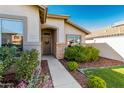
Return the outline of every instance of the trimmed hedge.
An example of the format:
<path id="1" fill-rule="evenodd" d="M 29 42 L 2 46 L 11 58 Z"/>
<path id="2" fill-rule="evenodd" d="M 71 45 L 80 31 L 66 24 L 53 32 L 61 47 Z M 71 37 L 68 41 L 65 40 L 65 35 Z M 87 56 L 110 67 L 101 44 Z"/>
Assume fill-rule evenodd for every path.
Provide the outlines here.
<path id="1" fill-rule="evenodd" d="M 91 88 L 106 88 L 106 82 L 101 78 L 100 77 L 91 75 L 91 76 L 88 77 L 88 86 Z"/>
<path id="2" fill-rule="evenodd" d="M 69 60 L 70 61 L 86 62 L 89 62 L 98 60 L 99 56 L 99 50 L 93 47 L 89 47 L 85 46 L 87 47 L 79 46 L 73 46 L 71 47 L 67 47 L 65 50 L 65 54 L 64 55 L 65 59 Z"/>
<path id="3" fill-rule="evenodd" d="M 74 61 L 71 61 L 67 63 L 67 66 L 70 71 L 75 71 L 78 67 L 78 63 Z"/>

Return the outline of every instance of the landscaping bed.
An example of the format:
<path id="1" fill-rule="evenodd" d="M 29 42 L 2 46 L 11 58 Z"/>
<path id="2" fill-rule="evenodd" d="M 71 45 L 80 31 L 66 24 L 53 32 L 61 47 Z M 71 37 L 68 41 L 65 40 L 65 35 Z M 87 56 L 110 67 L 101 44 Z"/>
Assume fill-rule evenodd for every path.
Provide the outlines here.
<path id="1" fill-rule="evenodd" d="M 124 65 L 124 62 L 119 61 L 105 58 L 101 57 L 100 56 L 99 60 L 92 62 L 85 62 L 79 63 L 79 68 L 87 68 L 98 67 L 102 67 L 113 66 L 117 66 Z"/>
<path id="2" fill-rule="evenodd" d="M 81 74 L 80 72 L 76 70 L 77 71 L 69 71 L 67 67 L 67 61 L 63 59 L 59 60 L 69 72 L 77 81 L 83 88 L 86 88 L 87 86 L 86 82 L 87 84 L 87 79 L 85 75 Z"/>
<path id="3" fill-rule="evenodd" d="M 113 67 L 98 68 L 90 69 L 83 69 L 85 70 L 82 69 L 84 73 L 85 71 L 85 73 L 87 76 L 94 75 L 99 77 L 103 79 L 103 81 L 104 79 L 106 83 L 106 87 L 109 88 L 124 88 L 124 66 L 115 66 Z"/>
<path id="4" fill-rule="evenodd" d="M 12 73 L 4 75 L 0 82 L 0 88 L 13 88 L 17 86 L 19 82 L 16 78 L 15 80 L 15 73 Z"/>
<path id="5" fill-rule="evenodd" d="M 67 69 L 71 74 L 79 83 L 82 87 L 97 88 L 116 87 L 124 87 L 124 80 L 123 82 L 124 74 L 124 62 L 114 60 L 105 58 L 99 56 L 100 51 L 99 50 L 95 48 L 90 46 L 86 46 L 76 45 L 77 46 L 66 47 L 64 57 L 65 59 L 60 60 L 61 62 Z"/>
<path id="6" fill-rule="evenodd" d="M 53 84 L 52 79 L 48 65 L 47 60 L 42 60 L 41 63 L 41 68 L 42 68 L 41 72 L 41 76 L 45 76 L 48 78 L 43 82 L 40 84 L 40 87 L 43 88 L 53 88 L 54 87 Z M 44 77 L 44 78 L 45 78 L 46 77 Z"/>
<path id="7" fill-rule="evenodd" d="M 36 84 L 37 88 L 53 88 L 52 78 L 51 77 L 49 69 L 48 64 L 46 60 L 42 60 L 41 63 L 41 69 L 42 67 L 41 71 L 40 78 L 38 81 L 37 86 Z M 11 73 L 11 74 L 4 75 L 3 77 L 4 77 L 2 81 L 1 82 L 0 87 L 7 88 L 8 87 L 12 87 L 10 88 L 14 87 L 12 88 L 17 87 L 18 87 L 19 83 L 20 82 L 16 79 L 15 78 L 15 73 Z"/>
<path id="8" fill-rule="evenodd" d="M 49 68 L 46 60 L 41 63 L 38 59 L 39 52 L 37 50 L 33 49 L 32 50 L 20 51 L 18 52 L 16 48 L 12 47 L 13 48 L 5 47 L 0 47 L 0 87 L 3 88 L 46 88 L 53 87 L 52 80 L 50 75 Z M 19 53 L 18 57 L 17 54 L 17 53 Z"/>
<path id="9" fill-rule="evenodd" d="M 80 68 L 84 69 L 83 68 L 89 69 L 87 68 L 91 69 L 90 68 L 102 67 L 106 67 L 117 66 L 124 65 L 124 63 L 123 62 L 114 60 L 101 57 L 100 56 L 99 60 L 98 60 L 94 62 L 88 62 L 84 63 L 83 61 L 83 63 L 79 63 L 79 65 L 78 69 L 82 69 Z M 81 73 L 81 72 L 77 70 L 75 71 L 69 71 L 67 67 L 67 60 L 63 59 L 60 60 L 60 61 L 70 73 L 78 82 L 82 87 L 87 87 L 87 79 L 86 75 L 88 74 L 85 75 Z M 109 73 L 106 75 L 106 73 L 103 73 L 104 76 L 108 76 L 109 76 L 109 74 Z M 94 74 L 90 74 L 93 75 L 99 76 L 100 75 Z M 115 73 L 115 76 L 117 79 L 118 75 L 117 77 Z M 106 87 L 110 87 L 112 86 L 108 86 Z M 110 77 L 114 78 L 112 77 L 114 76 L 111 76 Z M 106 71 L 108 71 L 107 69 Z M 110 80 L 109 82 L 111 82 Z"/>

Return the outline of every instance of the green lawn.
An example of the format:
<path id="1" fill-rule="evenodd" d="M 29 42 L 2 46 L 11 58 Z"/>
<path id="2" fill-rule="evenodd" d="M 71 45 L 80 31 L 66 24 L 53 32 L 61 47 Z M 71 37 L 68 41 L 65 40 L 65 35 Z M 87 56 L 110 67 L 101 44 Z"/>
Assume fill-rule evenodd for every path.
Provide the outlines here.
<path id="1" fill-rule="evenodd" d="M 90 75 L 95 75 L 100 77 L 106 81 L 108 89 L 109 88 L 124 88 L 124 66 L 119 66 L 115 67 L 103 68 L 90 69 L 84 70 L 84 71 L 87 76 Z"/>

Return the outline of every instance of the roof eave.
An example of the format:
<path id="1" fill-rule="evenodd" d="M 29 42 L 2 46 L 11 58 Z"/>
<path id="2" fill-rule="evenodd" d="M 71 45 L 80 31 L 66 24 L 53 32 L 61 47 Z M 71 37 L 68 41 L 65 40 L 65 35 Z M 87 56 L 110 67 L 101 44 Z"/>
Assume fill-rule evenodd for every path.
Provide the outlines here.
<path id="1" fill-rule="evenodd" d="M 71 25 L 76 27 L 78 29 L 86 33 L 86 34 L 90 34 L 91 32 L 82 27 L 79 26 L 68 20 L 65 21 L 70 24 L 71 24 Z"/>
<path id="2" fill-rule="evenodd" d="M 62 19 L 66 19 L 66 20 L 71 16 L 67 15 L 61 15 L 53 14 L 49 14 L 48 13 L 47 18 L 53 18 Z"/>
<path id="3" fill-rule="evenodd" d="M 48 8 L 47 7 L 47 6 L 42 5 L 38 5 L 39 9 L 40 17 L 41 22 L 43 25 L 46 21 Z"/>

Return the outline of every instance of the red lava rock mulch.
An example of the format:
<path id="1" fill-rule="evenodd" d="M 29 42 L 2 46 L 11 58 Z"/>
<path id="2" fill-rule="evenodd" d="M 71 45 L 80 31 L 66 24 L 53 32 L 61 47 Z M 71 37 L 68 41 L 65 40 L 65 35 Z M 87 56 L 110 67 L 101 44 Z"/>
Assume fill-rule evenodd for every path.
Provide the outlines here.
<path id="1" fill-rule="evenodd" d="M 89 62 L 81 63 L 79 64 L 79 68 L 83 68 L 81 67 L 85 68 L 96 67 L 101 67 L 114 66 L 124 65 L 124 62 L 119 61 L 105 58 L 101 57 L 100 58 L 98 61 L 93 62 Z"/>
<path id="2" fill-rule="evenodd" d="M 47 60 L 42 60 L 41 65 L 42 71 L 41 69 L 41 73 L 42 77 L 44 75 L 46 75 L 50 77 L 44 82 L 43 83 L 41 82 L 42 83 L 38 85 L 42 88 L 53 88 L 54 87 L 53 84 L 49 69 L 48 65 Z M 15 78 L 15 73 L 10 73 L 12 74 L 8 74 L 3 76 L 4 77 L 0 82 L 3 84 L 0 84 L 0 87 L 3 88 L 3 87 L 6 88 L 9 86 L 10 87 L 17 87 L 17 86 L 19 82 L 19 80 L 18 82 Z M 4 83 L 4 87 L 3 85 Z M 39 83 L 40 83 L 40 82 L 39 81 Z"/>
<path id="3" fill-rule="evenodd" d="M 1 83 L 0 84 L 0 88 L 9 88 L 7 87 L 11 88 L 16 87 L 19 81 L 18 82 L 15 78 L 15 73 L 11 73 L 9 74 L 3 75 L 3 79 L 0 81 Z"/>
<path id="4" fill-rule="evenodd" d="M 41 87 L 46 88 L 53 88 L 54 87 L 53 84 L 52 79 L 48 65 L 47 60 L 42 60 L 41 63 L 41 67 L 42 71 L 41 69 L 41 75 L 46 75 L 46 73 L 49 77 L 49 80 L 48 80 L 44 83 L 41 85 Z"/>
<path id="5" fill-rule="evenodd" d="M 86 85 L 87 81 L 86 76 L 82 74 L 78 71 L 77 70 L 75 71 L 69 71 L 67 68 L 67 64 L 66 63 L 67 61 L 63 59 L 60 60 L 60 61 L 70 73 L 77 81 L 82 87 L 86 88 L 87 87 L 87 83 Z"/>
<path id="6" fill-rule="evenodd" d="M 124 65 L 124 62 L 119 61 L 105 58 L 101 57 L 100 58 L 98 61 L 92 62 L 84 62 L 86 63 L 83 62 L 79 64 L 79 68 L 83 68 L 98 67 L 102 67 L 113 66 L 117 66 Z M 63 59 L 60 60 L 60 61 L 70 73 L 77 81 L 82 87 L 87 87 L 87 79 L 85 75 L 78 71 L 69 71 L 67 68 L 67 62 L 66 64 L 67 60 Z"/>
<path id="7" fill-rule="evenodd" d="M 41 74 L 44 74 L 49 73 L 50 74 L 48 65 L 47 60 L 42 60 L 41 63 L 41 67 L 42 69 Z"/>

